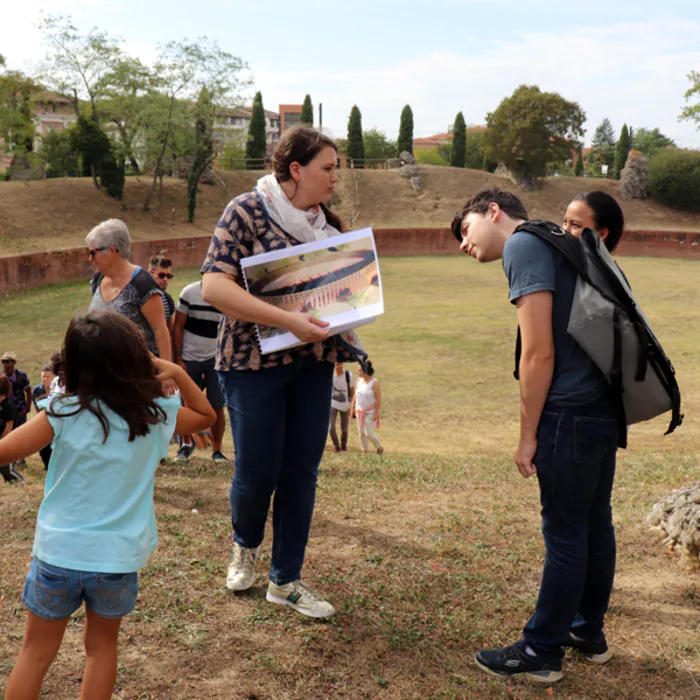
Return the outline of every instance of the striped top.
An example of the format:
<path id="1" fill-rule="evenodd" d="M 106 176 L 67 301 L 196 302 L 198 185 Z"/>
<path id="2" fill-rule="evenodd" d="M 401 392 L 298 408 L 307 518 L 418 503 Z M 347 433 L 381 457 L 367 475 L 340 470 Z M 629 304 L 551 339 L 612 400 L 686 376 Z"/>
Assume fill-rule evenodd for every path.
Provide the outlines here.
<path id="1" fill-rule="evenodd" d="M 182 342 L 182 360 L 193 362 L 205 362 L 215 357 L 219 323 L 223 314 L 202 299 L 202 284 L 201 280 L 188 285 L 182 290 L 176 310 L 187 316 L 184 327 Z"/>

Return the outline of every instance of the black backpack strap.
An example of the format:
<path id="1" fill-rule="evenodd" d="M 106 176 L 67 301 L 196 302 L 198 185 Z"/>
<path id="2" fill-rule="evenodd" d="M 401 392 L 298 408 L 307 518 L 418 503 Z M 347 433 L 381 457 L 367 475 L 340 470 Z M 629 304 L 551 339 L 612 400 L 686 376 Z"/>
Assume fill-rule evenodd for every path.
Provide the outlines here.
<path id="1" fill-rule="evenodd" d="M 519 366 L 522 353 L 522 340 L 520 328 L 518 325 L 517 331 L 515 351 L 515 365 L 513 374 L 515 379 L 519 381 Z"/>
<path id="2" fill-rule="evenodd" d="M 345 373 L 346 384 L 347 390 L 348 399 L 350 398 L 351 388 L 350 389 L 350 384 L 349 371 L 346 370 Z"/>
<path id="3" fill-rule="evenodd" d="M 560 227 L 552 222 L 541 220 L 525 221 L 515 229 L 514 233 L 521 231 L 534 235 L 544 241 L 563 254 L 565 258 L 569 261 L 579 274 L 588 280 L 588 269 L 586 257 L 581 240 L 570 234 Z"/>

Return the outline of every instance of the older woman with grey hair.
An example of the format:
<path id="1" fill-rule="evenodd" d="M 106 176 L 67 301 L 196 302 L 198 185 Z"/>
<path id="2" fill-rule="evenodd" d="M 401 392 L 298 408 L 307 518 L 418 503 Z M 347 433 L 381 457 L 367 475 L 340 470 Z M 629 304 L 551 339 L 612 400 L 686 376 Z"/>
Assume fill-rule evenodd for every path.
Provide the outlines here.
<path id="1" fill-rule="evenodd" d="M 109 309 L 119 313 L 138 325 L 144 334 L 149 350 L 163 359 L 171 361 L 171 342 L 165 319 L 164 307 L 159 289 L 150 274 L 142 268 L 131 263 L 131 239 L 126 224 L 118 219 L 109 219 L 98 224 L 85 238 L 89 256 L 97 271 L 90 282 L 93 295 L 89 310 Z"/>

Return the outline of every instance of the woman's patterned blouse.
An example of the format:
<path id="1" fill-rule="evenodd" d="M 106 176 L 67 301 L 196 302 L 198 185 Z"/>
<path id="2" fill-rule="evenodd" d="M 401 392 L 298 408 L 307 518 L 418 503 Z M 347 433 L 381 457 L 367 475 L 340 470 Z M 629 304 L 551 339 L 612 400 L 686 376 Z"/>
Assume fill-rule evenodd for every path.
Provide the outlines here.
<path id="1" fill-rule="evenodd" d="M 244 257 L 298 245 L 297 241 L 278 226 L 269 218 L 257 194 L 251 191 L 237 197 L 229 203 L 216 227 L 200 273 L 223 273 L 232 276 L 241 287 L 245 288 L 240 262 Z M 255 324 L 236 320 L 223 314 L 219 329 L 217 348 L 216 369 L 221 371 L 238 370 L 258 370 L 291 363 L 295 357 L 314 355 L 318 361 L 348 362 L 357 360 L 356 355 L 341 345 L 337 337 L 332 337 L 322 342 L 302 346 L 289 350 L 262 355 L 258 343 Z"/>

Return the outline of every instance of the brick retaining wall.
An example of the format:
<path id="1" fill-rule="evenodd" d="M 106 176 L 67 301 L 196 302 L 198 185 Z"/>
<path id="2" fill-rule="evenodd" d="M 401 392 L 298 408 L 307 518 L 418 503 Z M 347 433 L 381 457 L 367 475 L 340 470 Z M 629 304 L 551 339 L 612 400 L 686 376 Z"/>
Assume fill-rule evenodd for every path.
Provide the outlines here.
<path id="1" fill-rule="evenodd" d="M 0 257 L 0 292 L 4 293 L 37 287 L 49 284 L 62 283 L 89 279 L 94 272 L 83 247 L 47 252 Z M 449 229 L 426 228 L 406 229 L 376 228 L 375 235 L 379 256 L 397 256 L 454 254 L 459 251 Z M 640 231 L 626 231 L 617 252 L 622 255 L 662 257 L 682 257 L 700 260 L 700 233 Z M 153 255 L 163 253 L 172 259 L 175 267 L 195 267 L 201 264 L 209 244 L 210 236 L 149 241 L 137 241 L 132 244 L 133 262 L 145 266 Z"/>

